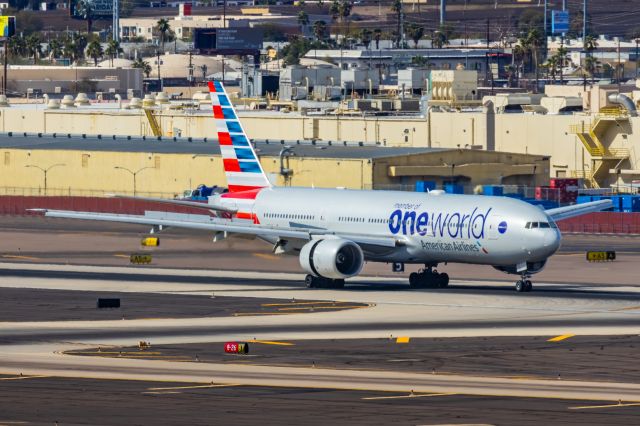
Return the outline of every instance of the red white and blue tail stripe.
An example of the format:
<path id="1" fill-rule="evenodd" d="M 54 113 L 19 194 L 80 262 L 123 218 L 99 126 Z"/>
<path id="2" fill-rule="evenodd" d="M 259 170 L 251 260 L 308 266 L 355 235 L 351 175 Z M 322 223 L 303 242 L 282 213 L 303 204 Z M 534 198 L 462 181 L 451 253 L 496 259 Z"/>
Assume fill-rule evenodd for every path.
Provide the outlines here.
<path id="1" fill-rule="evenodd" d="M 237 116 L 235 109 L 231 103 L 222 83 L 218 81 L 211 81 L 208 83 L 212 104 L 214 117 L 216 121 L 217 133 L 229 190 L 230 193 L 237 193 L 241 192 L 248 196 L 252 193 L 254 198 L 259 189 L 271 186 Z M 238 198 L 246 198 L 242 196 Z"/>

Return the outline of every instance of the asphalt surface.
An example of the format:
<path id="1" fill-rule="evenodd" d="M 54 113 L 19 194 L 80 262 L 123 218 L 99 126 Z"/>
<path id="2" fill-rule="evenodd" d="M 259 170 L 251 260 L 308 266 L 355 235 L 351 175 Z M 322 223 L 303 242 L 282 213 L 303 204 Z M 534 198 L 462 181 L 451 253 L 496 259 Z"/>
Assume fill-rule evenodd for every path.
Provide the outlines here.
<path id="1" fill-rule="evenodd" d="M 624 336 L 572 336 L 562 340 L 549 342 L 549 337 L 532 336 L 526 337 L 440 338 L 410 338 L 408 343 L 397 343 L 397 337 L 382 339 L 301 340 L 277 342 L 249 342 L 250 352 L 248 356 L 223 353 L 223 342 L 199 344 L 169 345 L 154 345 L 151 351 L 142 352 L 136 347 L 103 349 L 100 353 L 94 348 L 68 352 L 75 355 L 114 357 L 131 357 L 137 359 L 178 359 L 197 362 L 307 367 L 399 371 L 445 374 L 465 374 L 483 376 L 529 377 L 549 379 L 611 381 L 632 383 L 640 381 L 640 366 L 635 362 L 640 348 L 640 337 L 636 335 Z"/>
<path id="2" fill-rule="evenodd" d="M 532 398 L 512 398 L 496 396 L 474 396 L 454 394 L 427 394 L 417 393 L 410 397 L 408 392 L 381 392 L 275 387 L 227 386 L 220 384 L 207 385 L 188 383 L 171 383 L 93 380 L 46 377 L 20 379 L 6 376 L 0 378 L 0 425 L 20 424 L 35 425 L 122 425 L 145 424 L 182 425 L 241 424 L 270 425 L 294 424 L 315 425 L 338 424 L 369 425 L 463 424 L 528 425 L 578 425 L 635 424 L 640 413 L 640 407 L 623 405 L 598 408 L 576 408 L 609 405 L 600 401 L 551 400 Z"/>
<path id="3" fill-rule="evenodd" d="M 365 304 L 316 302 L 307 300 L 298 301 L 299 305 L 291 306 L 291 299 L 263 299 L 248 297 L 211 296 L 207 297 L 190 295 L 104 292 L 11 288 L 0 287 L 0 322 L 85 320 L 92 321 L 126 319 L 179 318 L 235 316 L 244 315 L 258 316 L 283 313 L 297 307 L 296 312 L 303 313 L 321 309 L 328 312 L 341 309 L 366 306 Z M 97 308 L 97 298 L 120 298 L 120 308 Z"/>

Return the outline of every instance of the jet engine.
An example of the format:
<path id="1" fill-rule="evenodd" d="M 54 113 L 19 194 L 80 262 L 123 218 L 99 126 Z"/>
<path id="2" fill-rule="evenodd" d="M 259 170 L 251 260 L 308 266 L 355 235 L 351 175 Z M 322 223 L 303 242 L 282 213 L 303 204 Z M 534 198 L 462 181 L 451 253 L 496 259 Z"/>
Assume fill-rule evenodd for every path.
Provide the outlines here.
<path id="1" fill-rule="evenodd" d="M 527 262 L 527 272 L 531 274 L 537 273 L 543 270 L 546 264 L 546 260 L 541 261 L 533 262 Z M 517 265 L 507 265 L 505 266 L 494 266 L 494 268 L 505 273 L 518 275 L 521 273 L 517 271 Z"/>
<path id="2" fill-rule="evenodd" d="M 302 247 L 299 258 L 301 267 L 307 272 L 314 275 L 330 279 L 342 279 L 354 276 L 359 274 L 364 264 L 364 255 L 359 245 L 346 239 L 337 238 L 333 239 L 312 240 Z"/>

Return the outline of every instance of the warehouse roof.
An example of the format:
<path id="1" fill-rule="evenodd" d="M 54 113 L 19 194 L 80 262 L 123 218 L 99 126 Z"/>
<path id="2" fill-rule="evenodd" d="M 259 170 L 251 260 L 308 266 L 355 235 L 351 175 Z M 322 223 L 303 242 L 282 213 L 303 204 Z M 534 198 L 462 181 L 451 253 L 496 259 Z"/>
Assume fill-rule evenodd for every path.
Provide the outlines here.
<path id="1" fill-rule="evenodd" d="M 60 134 L 39 134 L 10 132 L 0 134 L 0 149 L 55 150 L 103 151 L 112 152 L 142 152 L 187 154 L 202 155 L 220 155 L 220 150 L 216 138 L 207 138 L 137 137 Z M 385 147 L 376 145 L 353 142 L 309 141 L 284 141 L 254 140 L 255 146 L 258 155 L 269 156 L 278 156 L 281 150 L 287 146 L 291 146 L 296 156 L 315 158 L 342 158 L 369 159 L 447 151 L 443 148 L 423 148 Z"/>

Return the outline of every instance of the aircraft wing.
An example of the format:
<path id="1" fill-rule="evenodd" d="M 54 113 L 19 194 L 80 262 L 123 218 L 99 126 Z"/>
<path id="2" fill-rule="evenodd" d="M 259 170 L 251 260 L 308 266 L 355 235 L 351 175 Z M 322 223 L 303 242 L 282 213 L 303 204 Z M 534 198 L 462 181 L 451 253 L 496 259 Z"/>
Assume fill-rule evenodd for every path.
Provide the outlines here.
<path id="1" fill-rule="evenodd" d="M 227 207 L 209 204 L 209 203 L 193 201 L 157 198 L 149 197 L 128 196 L 118 195 L 112 195 L 113 199 L 114 198 L 128 199 L 142 201 L 147 201 L 174 205 L 190 207 L 200 209 L 212 211 L 219 211 L 224 212 L 235 213 L 238 209 L 232 209 Z"/>
<path id="2" fill-rule="evenodd" d="M 611 200 L 601 200 L 592 202 L 545 210 L 545 212 L 555 221 L 566 219 L 577 216 L 589 213 L 601 211 L 612 207 L 613 205 Z"/>
<path id="3" fill-rule="evenodd" d="M 55 210 L 40 209 L 32 209 L 32 211 L 44 212 L 46 217 L 76 219 L 151 225 L 161 225 L 167 227 L 178 227 L 216 232 L 223 232 L 288 239 L 296 239 L 307 241 L 320 236 L 335 236 L 345 238 L 362 245 L 385 247 L 394 247 L 402 242 L 398 239 L 391 237 L 355 234 L 338 234 L 319 229 L 310 229 L 306 230 L 268 227 L 252 223 L 248 221 L 232 221 L 228 219 L 223 219 L 210 217 L 205 220 L 193 220 L 178 218 L 171 218 L 171 216 L 161 217 L 142 215 L 133 215 Z"/>

